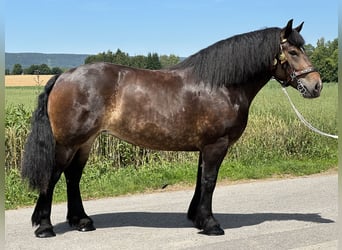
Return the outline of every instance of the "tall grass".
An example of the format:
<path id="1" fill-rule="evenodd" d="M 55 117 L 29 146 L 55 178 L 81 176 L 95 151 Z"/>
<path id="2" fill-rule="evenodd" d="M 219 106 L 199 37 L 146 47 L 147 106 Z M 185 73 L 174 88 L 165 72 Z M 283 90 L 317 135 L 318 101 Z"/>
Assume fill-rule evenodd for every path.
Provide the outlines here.
<path id="1" fill-rule="evenodd" d="M 269 83 L 257 96 L 250 110 L 249 123 L 245 132 L 233 149 L 233 157 L 249 160 L 250 158 L 259 159 L 268 159 L 272 160 L 278 158 L 284 159 L 291 158 L 301 159 L 310 158 L 325 158 L 336 157 L 337 151 L 337 140 L 321 136 L 308 129 L 305 125 L 300 122 L 291 107 L 286 97 L 275 83 Z M 321 97 L 317 99 L 304 99 L 294 89 L 287 89 L 295 104 L 306 119 L 319 129 L 333 134 L 337 134 L 337 84 L 325 84 Z"/>
<path id="2" fill-rule="evenodd" d="M 270 82 L 256 97 L 250 109 L 249 122 L 244 134 L 240 139 L 229 151 L 220 171 L 220 178 L 238 179 L 245 178 L 261 178 L 274 175 L 293 174 L 309 174 L 323 171 L 337 165 L 337 140 L 320 136 L 309 130 L 298 120 L 291 108 L 278 83 Z M 173 184 L 178 182 L 189 183 L 194 183 L 196 173 L 198 153 L 172 152 L 161 152 L 140 148 L 116 139 L 109 135 L 104 133 L 97 138 L 93 146 L 91 155 L 82 180 L 86 182 L 87 190 L 82 191 L 84 197 L 95 197 L 111 195 L 128 192 L 142 191 L 146 189 L 160 187 L 166 184 Z M 6 208 L 16 207 L 17 201 L 21 200 L 20 204 L 32 204 L 36 195 L 19 184 L 20 165 L 23 146 L 30 128 L 29 121 L 36 102 L 36 98 L 41 88 L 6 88 L 6 115 L 5 119 L 6 155 L 5 163 L 6 173 Z M 335 134 L 337 133 L 337 84 L 330 83 L 325 85 L 320 98 L 308 100 L 303 98 L 294 90 L 288 89 L 289 93 L 297 107 L 308 121 L 321 130 Z M 56 190 L 56 200 L 65 200 L 65 186 L 61 184 Z"/>

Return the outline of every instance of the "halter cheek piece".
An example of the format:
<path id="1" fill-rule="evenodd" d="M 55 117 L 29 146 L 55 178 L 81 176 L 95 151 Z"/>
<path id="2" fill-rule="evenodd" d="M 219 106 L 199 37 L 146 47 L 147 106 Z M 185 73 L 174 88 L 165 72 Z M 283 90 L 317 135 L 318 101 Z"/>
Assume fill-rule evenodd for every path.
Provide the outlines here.
<path id="1" fill-rule="evenodd" d="M 287 62 L 288 64 L 287 71 L 289 75 L 288 79 L 285 81 L 280 80 L 276 78 L 275 79 L 284 87 L 285 87 L 289 86 L 291 82 L 297 81 L 297 88 L 299 92 L 303 95 L 307 92 L 307 90 L 299 77 L 307 74 L 313 72 L 317 72 L 317 70 L 313 67 L 309 67 L 305 69 L 298 71 L 295 70 L 288 61 L 284 52 L 283 51 L 283 47 L 282 45 L 288 41 L 284 38 L 280 44 L 280 48 L 281 52 L 278 57 L 274 59 L 274 66 L 275 66 L 280 62 L 281 66 L 282 65 Z"/>

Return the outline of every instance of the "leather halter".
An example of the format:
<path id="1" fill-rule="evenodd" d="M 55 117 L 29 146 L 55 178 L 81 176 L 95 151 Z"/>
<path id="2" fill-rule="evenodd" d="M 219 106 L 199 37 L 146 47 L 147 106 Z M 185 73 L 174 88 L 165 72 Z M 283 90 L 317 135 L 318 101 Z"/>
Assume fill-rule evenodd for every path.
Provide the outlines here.
<path id="1" fill-rule="evenodd" d="M 280 45 L 280 49 L 281 53 L 279 54 L 278 58 L 275 59 L 275 66 L 280 62 L 281 65 L 287 62 L 288 65 L 287 70 L 288 76 L 286 81 L 280 80 L 275 77 L 274 78 L 284 87 L 290 86 L 291 82 L 297 81 L 297 88 L 303 95 L 303 87 L 305 91 L 305 89 L 299 77 L 313 72 L 319 72 L 313 67 L 309 67 L 299 71 L 296 71 L 291 65 L 288 61 L 283 51 L 283 44 L 287 42 L 287 39 L 283 39 Z"/>

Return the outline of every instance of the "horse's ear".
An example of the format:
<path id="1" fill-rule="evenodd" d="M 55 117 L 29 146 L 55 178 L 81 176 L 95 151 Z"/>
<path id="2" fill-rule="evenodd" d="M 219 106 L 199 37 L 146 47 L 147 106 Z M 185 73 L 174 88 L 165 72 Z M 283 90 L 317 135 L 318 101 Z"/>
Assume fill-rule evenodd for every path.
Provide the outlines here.
<path id="1" fill-rule="evenodd" d="M 281 34 L 281 38 L 282 40 L 287 39 L 292 32 L 293 19 L 289 20 L 286 27 L 282 30 Z"/>
<path id="2" fill-rule="evenodd" d="M 295 28 L 295 29 L 299 34 L 302 29 L 304 22 L 302 22 L 299 26 Z"/>

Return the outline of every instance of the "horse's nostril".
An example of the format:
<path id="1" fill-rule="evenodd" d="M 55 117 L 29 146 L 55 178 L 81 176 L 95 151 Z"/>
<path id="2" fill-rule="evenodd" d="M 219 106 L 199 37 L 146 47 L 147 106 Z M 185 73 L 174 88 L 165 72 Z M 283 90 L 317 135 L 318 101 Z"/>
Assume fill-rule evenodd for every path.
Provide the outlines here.
<path id="1" fill-rule="evenodd" d="M 321 86 L 322 86 L 320 82 L 319 82 L 317 83 L 316 84 L 313 90 L 314 95 L 315 94 L 319 94 L 321 91 Z"/>
<path id="2" fill-rule="evenodd" d="M 322 86 L 321 82 L 318 82 L 315 86 L 312 93 L 314 95 L 312 96 L 318 97 L 320 94 L 322 87 Z"/>

